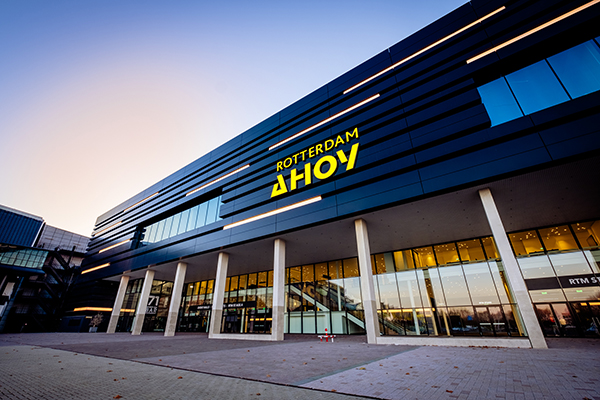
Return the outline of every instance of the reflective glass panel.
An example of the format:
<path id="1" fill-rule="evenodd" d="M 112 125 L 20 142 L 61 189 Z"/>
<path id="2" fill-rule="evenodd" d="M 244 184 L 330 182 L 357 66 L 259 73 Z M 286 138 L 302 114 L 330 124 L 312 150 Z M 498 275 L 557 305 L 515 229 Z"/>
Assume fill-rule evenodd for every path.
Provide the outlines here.
<path id="1" fill-rule="evenodd" d="M 405 271 L 396 273 L 396 275 L 400 297 L 401 308 L 405 308 L 412 309 L 416 307 L 422 307 L 422 305 L 416 273 L 413 269 L 412 271 Z"/>
<path id="2" fill-rule="evenodd" d="M 289 273 L 290 283 L 297 283 L 302 281 L 301 272 L 301 267 L 291 267 L 293 268 L 289 268 Z"/>
<path id="3" fill-rule="evenodd" d="M 461 266 L 459 265 L 444 267 L 438 269 L 441 279 L 446 301 L 448 306 L 469 305 L 471 304 L 471 302 Z"/>
<path id="4" fill-rule="evenodd" d="M 316 264 L 315 265 L 315 278 L 318 282 L 319 281 L 330 279 L 327 269 L 327 263 L 318 263 Z"/>
<path id="5" fill-rule="evenodd" d="M 584 250 L 583 253 L 592 269 L 592 271 L 596 274 L 600 274 L 600 250 Z"/>
<path id="6" fill-rule="evenodd" d="M 499 299 L 497 295 L 496 290 L 487 262 L 486 262 L 463 265 L 463 269 L 470 293 L 473 305 L 479 305 L 500 304 Z"/>
<path id="7" fill-rule="evenodd" d="M 389 273 L 387 274 L 383 274 L 376 276 L 379 288 L 379 296 L 378 309 L 391 309 L 400 308 L 399 296 L 398 295 L 396 280 L 396 275 L 393 273 Z"/>
<path id="8" fill-rule="evenodd" d="M 502 263 L 498 261 L 499 262 L 489 262 L 488 264 L 491 271 L 498 295 L 502 304 L 512 303 L 511 299 L 512 297 L 509 292 L 509 290 L 505 275 L 504 270 Z"/>
<path id="9" fill-rule="evenodd" d="M 516 101 L 513 94 L 509 88 L 504 77 L 502 77 L 477 88 L 482 100 L 482 101 L 491 120 L 492 126 L 500 124 L 517 118 L 524 115 Z"/>
<path id="10" fill-rule="evenodd" d="M 571 226 L 582 248 L 595 248 L 599 246 L 600 240 L 600 221 L 593 221 L 589 222 L 572 224 Z"/>
<path id="11" fill-rule="evenodd" d="M 267 271 L 258 273 L 258 287 L 261 288 L 267 287 Z"/>
<path id="12" fill-rule="evenodd" d="M 513 247 L 514 252 L 518 256 L 536 254 L 543 254 L 544 250 L 536 232 L 537 231 L 532 230 L 530 231 L 526 231 L 509 234 L 509 238 Z"/>
<path id="13" fill-rule="evenodd" d="M 173 236 L 177 235 L 178 231 L 179 224 L 181 219 L 181 213 L 180 213 L 173 215 L 173 221 L 170 232 L 169 237 L 173 237 Z"/>
<path id="14" fill-rule="evenodd" d="M 310 282 L 314 281 L 314 266 L 312 264 L 308 265 L 302 266 L 302 281 L 305 282 Z"/>
<path id="15" fill-rule="evenodd" d="M 187 230 L 192 230 L 196 228 L 196 224 L 198 211 L 199 206 L 196 206 L 192 208 L 191 207 L 188 222 Z"/>
<path id="16" fill-rule="evenodd" d="M 181 214 L 181 218 L 177 234 L 181 234 L 187 232 L 188 220 L 190 215 L 190 211 L 189 209 L 184 211 Z"/>
<path id="17" fill-rule="evenodd" d="M 478 324 L 476 320 L 474 312 L 473 307 L 452 307 L 448 309 L 448 313 L 451 325 L 452 333 L 455 335 L 479 335 L 479 331 Z"/>
<path id="18" fill-rule="evenodd" d="M 548 61 L 567 90 L 572 97 L 575 98 L 595 91 L 600 90 L 600 50 L 593 40 L 579 45 L 548 58 Z"/>
<path id="19" fill-rule="evenodd" d="M 445 244 L 439 245 L 434 246 L 434 248 L 438 264 L 442 265 L 460 262 L 458 254 L 456 247 L 454 243 L 449 243 Z"/>
<path id="20" fill-rule="evenodd" d="M 461 260 L 464 262 L 469 262 L 482 261 L 486 260 L 486 259 L 481 243 L 479 239 L 475 239 L 471 240 L 463 241 L 457 243 L 457 245 Z"/>
<path id="21" fill-rule="evenodd" d="M 542 240 L 547 251 L 567 251 L 579 248 L 568 226 L 564 225 L 550 228 L 539 229 L 539 233 Z"/>
<path id="22" fill-rule="evenodd" d="M 538 62 L 506 76 L 506 78 L 522 109 L 525 114 L 529 114 L 569 100 L 568 96 L 564 89 L 550 68 L 546 60 Z"/>
<path id="23" fill-rule="evenodd" d="M 592 272 L 588 263 L 582 252 L 577 251 L 577 252 L 558 254 L 553 254 L 549 255 L 552 264 L 558 276 L 585 274 L 591 274 Z"/>
<path id="24" fill-rule="evenodd" d="M 166 239 L 170 237 L 171 237 L 170 234 L 173 223 L 173 221 L 174 217 L 172 216 L 165 220 L 165 226 L 162 237 L 162 240 Z"/>
<path id="25" fill-rule="evenodd" d="M 217 219 L 217 207 L 219 200 L 218 198 L 212 198 L 208 203 L 208 207 L 206 221 L 206 225 L 210 224 L 216 221 Z"/>
<path id="26" fill-rule="evenodd" d="M 548 289 L 544 290 L 530 290 L 529 293 L 533 303 L 538 303 L 563 301 L 565 301 L 565 297 L 561 289 Z"/>
<path id="27" fill-rule="evenodd" d="M 417 268 L 433 267 L 437 266 L 432 246 L 427 246 L 427 247 L 417 248 L 413 249 L 414 258 L 415 264 Z"/>
<path id="28" fill-rule="evenodd" d="M 524 278 L 525 279 L 544 278 L 548 277 L 552 277 L 556 275 L 548 258 L 546 255 L 537 255 L 539 256 L 527 257 L 522 257 L 517 260 Z"/>
<path id="29" fill-rule="evenodd" d="M 207 224 L 206 223 L 207 205 L 206 201 L 205 203 L 201 203 L 198 207 L 198 213 L 196 225 L 197 228 L 202 227 Z"/>
<path id="30" fill-rule="evenodd" d="M 567 300 L 572 301 L 594 301 L 600 299 L 600 287 L 596 285 L 594 286 L 583 287 L 575 288 L 563 288 Z"/>
<path id="31" fill-rule="evenodd" d="M 166 222 L 167 221 L 163 220 L 158 223 L 158 225 L 157 232 L 155 238 L 155 242 L 157 242 L 164 239 L 164 230 Z"/>

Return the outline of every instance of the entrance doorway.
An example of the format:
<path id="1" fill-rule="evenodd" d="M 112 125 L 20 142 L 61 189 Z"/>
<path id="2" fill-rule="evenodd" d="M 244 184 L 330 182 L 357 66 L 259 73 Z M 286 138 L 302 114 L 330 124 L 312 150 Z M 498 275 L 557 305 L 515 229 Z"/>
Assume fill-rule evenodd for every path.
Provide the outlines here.
<path id="1" fill-rule="evenodd" d="M 535 304 L 536 311 L 540 325 L 545 336 L 554 337 L 591 337 L 600 338 L 600 302 L 585 302 L 557 303 Z"/>

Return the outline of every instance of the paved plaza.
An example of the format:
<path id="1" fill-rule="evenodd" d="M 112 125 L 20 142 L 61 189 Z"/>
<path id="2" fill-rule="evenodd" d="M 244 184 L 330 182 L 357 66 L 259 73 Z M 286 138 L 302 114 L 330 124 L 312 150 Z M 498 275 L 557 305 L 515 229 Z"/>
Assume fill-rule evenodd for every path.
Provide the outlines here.
<path id="1" fill-rule="evenodd" d="M 548 350 L 463 347 L 368 345 L 362 336 L 338 337 L 335 343 L 324 343 L 311 336 L 288 335 L 284 342 L 257 342 L 238 340 L 208 340 L 206 334 L 182 334 L 166 338 L 159 334 L 132 336 L 128 334 L 45 333 L 41 334 L 0 334 L 0 399 L 333 399 L 381 398 L 393 399 L 600 399 L 600 341 L 591 339 L 550 339 Z"/>

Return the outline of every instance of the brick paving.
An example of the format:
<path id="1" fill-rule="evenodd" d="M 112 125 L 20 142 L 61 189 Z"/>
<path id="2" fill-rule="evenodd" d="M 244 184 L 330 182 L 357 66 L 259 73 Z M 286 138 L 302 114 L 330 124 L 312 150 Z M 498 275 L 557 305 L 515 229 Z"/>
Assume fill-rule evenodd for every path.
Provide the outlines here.
<path id="1" fill-rule="evenodd" d="M 313 398 L 344 399 L 351 395 L 388 399 L 600 399 L 600 340 L 586 339 L 551 339 L 547 350 L 488 348 L 468 348 L 367 345 L 363 336 L 339 337 L 335 343 L 322 343 L 310 336 L 289 335 L 284 342 L 257 342 L 238 340 L 210 340 L 203 334 L 181 334 L 166 339 L 159 334 L 127 335 L 51 333 L 34 334 L 0 335 L 0 398 L 14 399 L 61 398 L 112 398 L 118 395 L 124 398 L 225 398 L 254 399 L 261 392 L 260 399 Z"/>

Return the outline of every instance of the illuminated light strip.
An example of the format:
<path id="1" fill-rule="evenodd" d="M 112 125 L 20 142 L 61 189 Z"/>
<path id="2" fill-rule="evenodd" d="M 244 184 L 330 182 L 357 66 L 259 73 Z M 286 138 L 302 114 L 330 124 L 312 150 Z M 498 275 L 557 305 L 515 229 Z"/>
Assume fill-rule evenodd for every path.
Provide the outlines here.
<path id="1" fill-rule="evenodd" d="M 83 271 L 80 273 L 83 274 L 88 273 L 96 270 L 104 268 L 110 265 L 110 263 L 107 263 L 100 265 L 96 267 L 91 268 Z"/>
<path id="2" fill-rule="evenodd" d="M 97 236 L 102 233 L 108 230 L 121 224 L 123 222 L 121 221 L 118 222 L 113 224 L 97 232 L 92 234 L 93 237 Z"/>
<path id="3" fill-rule="evenodd" d="M 296 203 L 280 208 L 261 214 L 224 226 L 223 230 L 229 229 L 248 223 L 252 222 L 275 215 L 297 208 L 320 201 L 322 198 L 321 196 L 317 196 L 312 198 Z"/>
<path id="4" fill-rule="evenodd" d="M 330 117 L 295 134 L 269 147 L 269 151 L 284 144 L 302 135 L 323 125 L 347 113 L 352 111 L 357 108 L 381 96 L 380 94 L 376 94 L 354 105 L 349 108 L 342 111 Z"/>
<path id="5" fill-rule="evenodd" d="M 488 50 L 478 55 L 467 60 L 467 64 L 471 63 L 501 49 L 522 39 L 545 28 L 554 24 L 575 14 L 600 2 L 600 0 L 594 0 L 551 20 L 516 37 L 507 41 Z"/>
<path id="6" fill-rule="evenodd" d="M 249 167 L 251 165 L 249 164 L 246 165 L 237 169 L 210 182 L 200 187 L 189 192 L 185 195 L 186 197 L 195 193 L 207 187 L 216 183 L 233 175 Z"/>
<path id="7" fill-rule="evenodd" d="M 81 311 L 105 311 L 109 312 L 112 311 L 112 308 L 100 307 L 78 307 L 73 310 L 74 312 Z"/>
<path id="8" fill-rule="evenodd" d="M 135 309 L 121 309 L 120 312 L 135 312 Z"/>
<path id="9" fill-rule="evenodd" d="M 101 253 L 109 250 L 113 248 L 117 247 L 130 241 L 132 240 L 130 239 L 128 239 L 123 241 L 105 248 L 100 250 L 98 253 Z"/>
<path id="10" fill-rule="evenodd" d="M 481 22 L 502 11 L 507 7 L 503 6 L 498 9 L 484 16 L 464 27 L 452 33 L 409 56 L 399 61 L 376 74 L 364 80 L 345 90 L 342 94 L 346 94 L 355 89 L 371 81 L 418 56 L 444 42 L 476 25 Z"/>
<path id="11" fill-rule="evenodd" d="M 157 192 L 149 196 L 129 207 L 123 210 L 123 214 L 124 213 L 142 203 L 158 195 L 161 192 Z"/>

